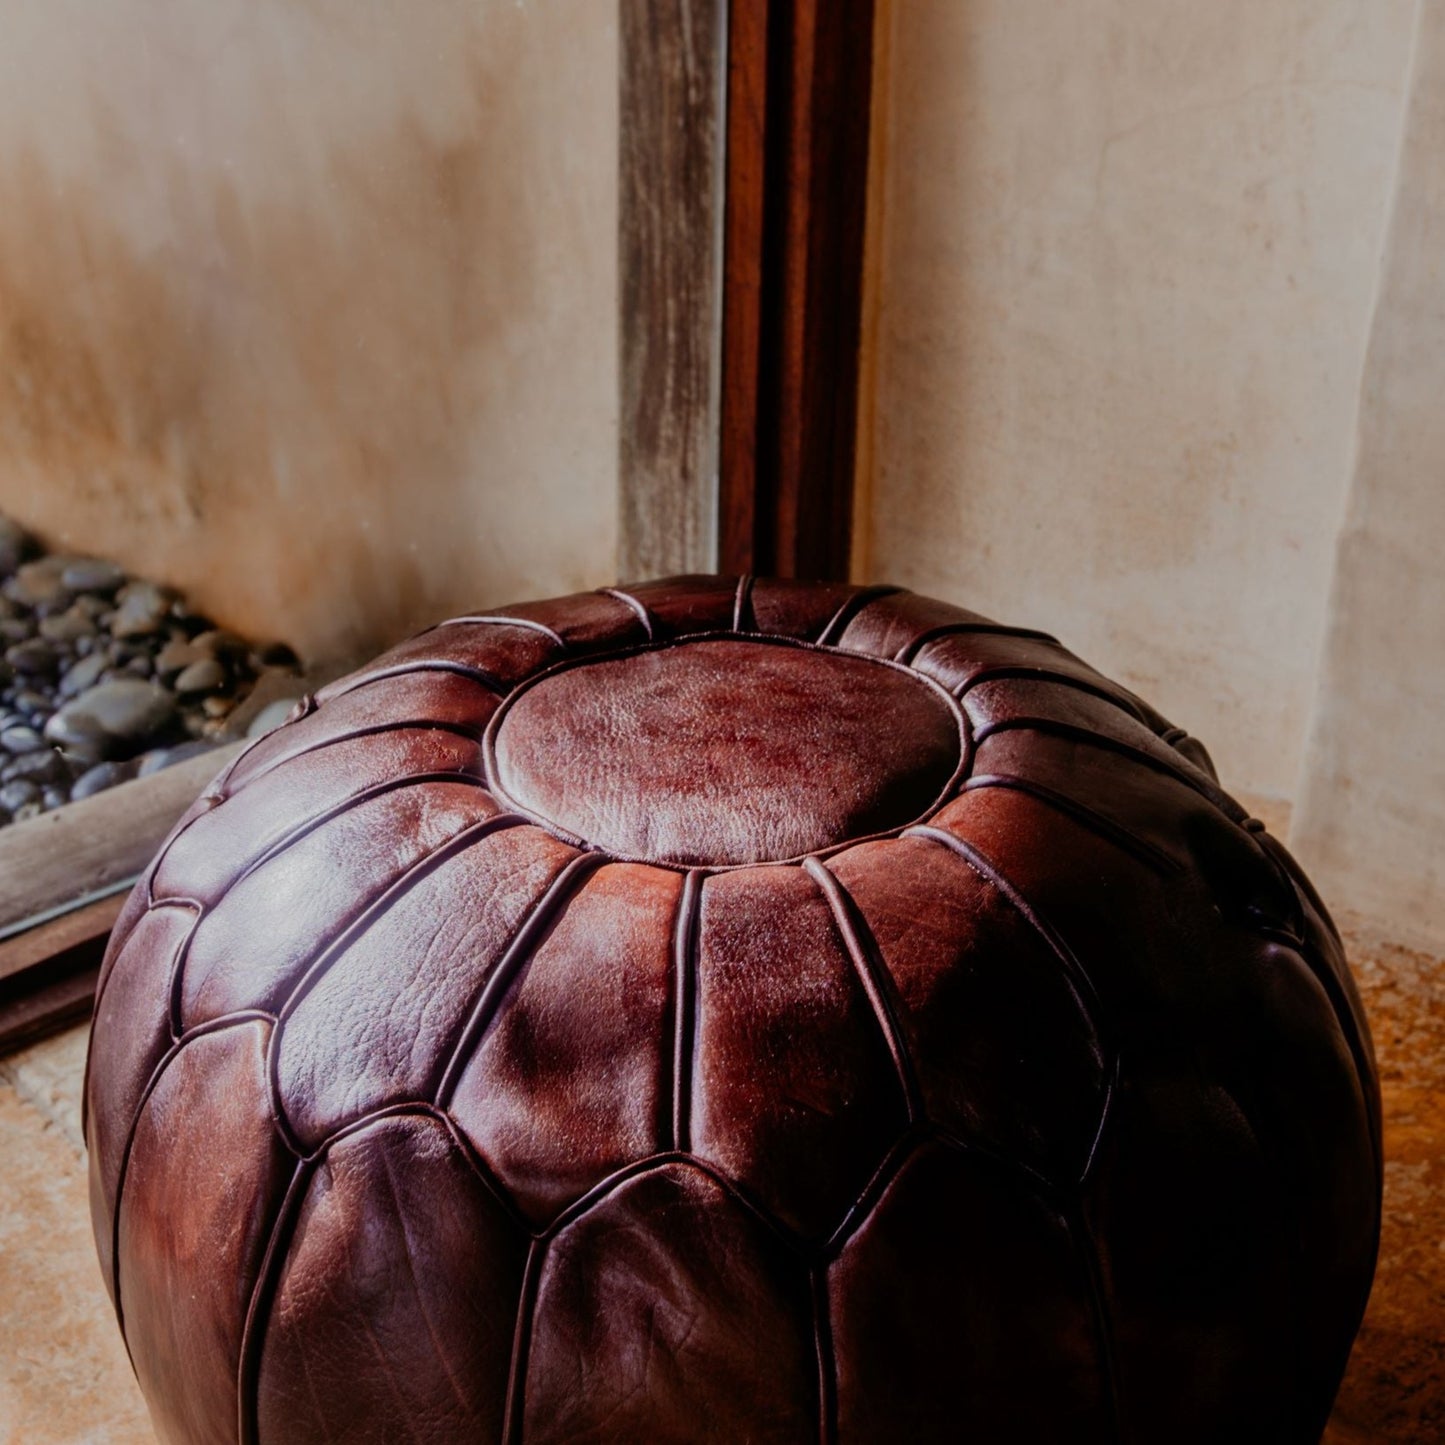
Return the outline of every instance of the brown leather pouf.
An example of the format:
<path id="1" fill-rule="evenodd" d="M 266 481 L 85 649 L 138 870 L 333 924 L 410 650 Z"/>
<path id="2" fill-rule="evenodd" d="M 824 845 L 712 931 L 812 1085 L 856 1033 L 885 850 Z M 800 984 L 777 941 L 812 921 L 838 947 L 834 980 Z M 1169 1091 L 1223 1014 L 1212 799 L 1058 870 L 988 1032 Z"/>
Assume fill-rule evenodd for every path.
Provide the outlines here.
<path id="1" fill-rule="evenodd" d="M 1307 1442 L 1320 1435 L 1371 1283 L 1380 1205 L 1378 1098 L 1368 1034 L 1334 928 L 1292 859 L 1219 788 L 1204 749 L 1048 637 L 896 590 L 695 577 L 523 606 L 438 625 L 337 684 L 242 756 L 183 819 L 125 908 L 101 979 L 87 1093 L 95 1235 L 135 1368 L 165 1442 L 638 1441 Z"/>

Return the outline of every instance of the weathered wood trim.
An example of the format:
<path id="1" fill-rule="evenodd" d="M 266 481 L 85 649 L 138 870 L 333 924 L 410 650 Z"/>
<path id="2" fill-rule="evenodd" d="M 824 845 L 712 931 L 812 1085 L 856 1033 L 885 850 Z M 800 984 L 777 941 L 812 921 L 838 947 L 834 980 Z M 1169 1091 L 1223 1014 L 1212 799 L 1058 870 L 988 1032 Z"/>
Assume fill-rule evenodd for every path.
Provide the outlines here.
<path id="1" fill-rule="evenodd" d="M 62 910 L 138 875 L 183 811 L 246 744 L 237 742 L 27 821 L 0 829 L 0 938 L 19 927 L 32 926 L 54 910 Z"/>
<path id="2" fill-rule="evenodd" d="M 112 926 L 126 898 L 122 890 L 0 942 L 0 1055 L 22 1047 L 74 1022 L 87 1018 L 90 1012 L 101 961 Z"/>
<path id="3" fill-rule="evenodd" d="M 619 261 L 620 279 L 620 500 L 618 569 L 624 579 L 714 569 L 717 565 L 717 487 L 720 372 L 725 0 L 622 0 L 620 11 Z"/>
<path id="4" fill-rule="evenodd" d="M 839 579 L 848 576 L 856 438 L 863 255 L 872 92 L 874 0 L 759 0 L 730 7 L 728 37 L 727 206 L 725 219 L 719 557 L 722 570 Z"/>

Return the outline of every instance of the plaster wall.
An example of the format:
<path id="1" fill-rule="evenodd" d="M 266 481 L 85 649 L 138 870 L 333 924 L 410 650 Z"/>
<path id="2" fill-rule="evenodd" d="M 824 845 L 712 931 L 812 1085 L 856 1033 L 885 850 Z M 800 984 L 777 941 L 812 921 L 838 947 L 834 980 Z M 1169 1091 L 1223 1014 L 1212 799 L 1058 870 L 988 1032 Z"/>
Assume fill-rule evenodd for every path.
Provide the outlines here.
<path id="1" fill-rule="evenodd" d="M 1400 144 L 1416 0 L 1078 0 L 893 0 L 884 22 L 885 86 L 879 106 L 882 189 L 873 255 L 872 392 L 858 570 L 1055 632 L 1094 663 L 1122 677 L 1209 745 L 1229 787 L 1289 797 L 1302 767 L 1339 531 L 1352 469 L 1361 374 Z"/>
<path id="2" fill-rule="evenodd" d="M 1391 938 L 1445 953 L 1445 491 L 1445 2 L 1424 0 L 1398 186 L 1359 407 L 1359 446 L 1330 605 L 1327 641 L 1291 842 L 1329 900 L 1380 922 Z"/>
<path id="3" fill-rule="evenodd" d="M 450 611 L 611 581 L 616 541 L 616 28 L 614 7 L 585 0 L 428 0 L 400 6 L 346 0 L 45 0 L 0 0 L 0 507 L 63 547 L 95 551 L 185 588 L 204 610 L 254 635 L 281 635 L 314 657 L 370 649 Z"/>

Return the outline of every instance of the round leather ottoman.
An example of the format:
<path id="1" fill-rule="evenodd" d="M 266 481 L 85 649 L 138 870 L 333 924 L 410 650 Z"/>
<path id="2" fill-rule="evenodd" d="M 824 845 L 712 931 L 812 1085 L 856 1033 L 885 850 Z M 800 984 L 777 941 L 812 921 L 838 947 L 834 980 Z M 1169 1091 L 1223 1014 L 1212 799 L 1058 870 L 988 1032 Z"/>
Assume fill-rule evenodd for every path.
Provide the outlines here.
<path id="1" fill-rule="evenodd" d="M 167 1442 L 803 1441 L 1296 1442 L 1320 1435 L 1372 1280 L 1380 1204 L 1378 1100 L 1369 1037 L 1333 925 L 1288 853 L 1220 790 L 1204 749 L 1051 639 L 897 590 L 693 576 L 442 623 L 334 685 L 242 755 L 180 822 L 123 911 L 101 979 L 87 1092 L 94 1225 L 104 1272 L 160 1436 Z"/>

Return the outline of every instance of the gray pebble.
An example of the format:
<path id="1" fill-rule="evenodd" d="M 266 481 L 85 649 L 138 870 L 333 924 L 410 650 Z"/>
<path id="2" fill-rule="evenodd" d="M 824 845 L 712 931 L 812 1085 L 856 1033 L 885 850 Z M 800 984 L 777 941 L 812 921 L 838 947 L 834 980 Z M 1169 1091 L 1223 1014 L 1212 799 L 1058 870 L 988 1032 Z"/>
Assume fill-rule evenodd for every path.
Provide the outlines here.
<path id="1" fill-rule="evenodd" d="M 233 633 L 220 629 L 210 629 L 195 636 L 192 640 L 192 646 L 205 656 L 217 658 L 234 657 L 244 657 L 249 649 L 246 641 Z"/>
<path id="2" fill-rule="evenodd" d="M 59 663 L 58 653 L 52 644 L 41 639 L 34 639 L 17 643 L 6 649 L 5 659 L 17 674 L 32 676 L 51 676 L 57 671 Z"/>
<path id="3" fill-rule="evenodd" d="M 92 618 L 73 606 L 65 611 L 45 617 L 40 621 L 37 629 L 41 637 L 56 642 L 73 642 L 81 638 L 93 635 L 96 629 Z"/>
<path id="4" fill-rule="evenodd" d="M 72 559 L 60 557 L 44 557 L 34 561 L 23 563 L 5 585 L 6 594 L 14 600 L 46 613 L 62 610 L 73 600 L 74 593 L 63 581 L 64 570 Z"/>
<path id="5" fill-rule="evenodd" d="M 185 668 L 176 678 L 173 685 L 176 692 L 183 695 L 210 692 L 223 685 L 226 679 L 226 673 L 220 662 L 212 656 L 203 658 Z"/>
<path id="6" fill-rule="evenodd" d="M 145 777 L 196 756 L 212 751 L 216 745 L 211 739 L 198 738 L 167 748 L 152 750 L 141 757 L 137 776 Z"/>
<path id="7" fill-rule="evenodd" d="M 17 755 L 32 752 L 46 745 L 42 736 L 35 728 L 25 724 L 13 724 L 0 729 L 0 748 L 4 748 L 10 754 Z"/>
<path id="8" fill-rule="evenodd" d="M 61 679 L 58 690 L 60 698 L 68 698 L 76 696 L 97 683 L 108 664 L 108 660 L 103 652 L 93 652 L 67 670 Z"/>
<path id="9" fill-rule="evenodd" d="M 0 806 L 12 813 L 40 797 L 40 788 L 34 783 L 20 778 L 0 785 Z"/>
<path id="10" fill-rule="evenodd" d="M 91 768 L 80 776 L 72 786 L 70 796 L 73 801 L 79 801 L 134 777 L 138 771 L 135 759 L 127 762 L 105 761 Z"/>
<path id="11" fill-rule="evenodd" d="M 175 719 L 175 702 L 170 694 L 154 683 L 137 678 L 116 678 L 98 684 L 69 701 L 51 718 L 45 729 L 47 739 L 61 746 L 92 741 L 97 730 L 122 745 L 141 744 L 172 726 Z"/>
<path id="12" fill-rule="evenodd" d="M 39 714 L 49 715 L 54 706 L 52 700 L 44 694 L 36 691 L 32 688 L 26 687 L 16 692 L 13 701 L 15 706 L 33 720 Z"/>
<path id="13" fill-rule="evenodd" d="M 43 808 L 47 811 L 52 811 L 65 805 L 70 799 L 70 789 L 64 785 L 52 785 L 45 788 L 42 793 L 41 800 Z"/>
<path id="14" fill-rule="evenodd" d="M 205 659 L 205 655 L 190 642 L 183 637 L 172 637 L 155 657 L 155 673 L 167 682 L 194 664 Z"/>
<path id="15" fill-rule="evenodd" d="M 35 618 L 27 613 L 18 617 L 0 620 L 0 637 L 6 644 L 23 642 L 34 637 L 36 630 Z"/>
<path id="16" fill-rule="evenodd" d="M 147 636 L 160 630 L 171 605 L 172 594 L 153 583 L 142 581 L 133 581 L 124 586 L 118 596 L 118 605 L 110 621 L 110 632 L 119 639 Z"/>
<path id="17" fill-rule="evenodd" d="M 289 720 L 297 700 L 283 698 L 269 704 L 259 711 L 250 721 L 246 729 L 246 738 L 259 737 L 273 730 Z"/>
<path id="18" fill-rule="evenodd" d="M 58 753 L 51 749 L 44 749 L 18 756 L 6 767 L 7 779 L 23 779 L 39 785 L 63 781 L 67 775 L 64 761 Z"/>
<path id="19" fill-rule="evenodd" d="M 72 561 L 62 572 L 62 579 L 66 586 L 77 592 L 106 594 L 116 591 L 126 580 L 125 573 L 112 563 L 103 560 L 86 558 Z"/>

